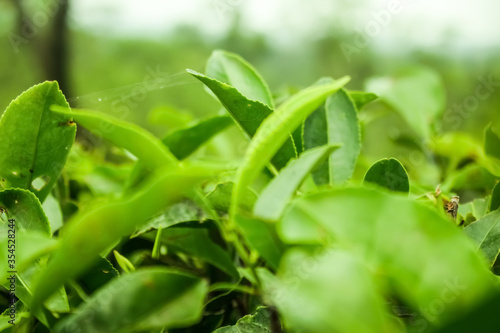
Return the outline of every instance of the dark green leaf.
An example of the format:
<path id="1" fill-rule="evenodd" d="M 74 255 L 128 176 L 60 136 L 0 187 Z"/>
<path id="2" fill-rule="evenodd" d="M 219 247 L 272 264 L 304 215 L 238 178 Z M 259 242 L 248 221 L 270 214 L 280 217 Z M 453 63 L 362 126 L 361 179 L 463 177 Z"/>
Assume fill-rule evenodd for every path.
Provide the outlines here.
<path id="1" fill-rule="evenodd" d="M 326 145 L 328 144 L 328 130 L 325 109 L 324 105 L 322 105 L 307 118 L 304 123 L 304 147 L 306 150 Z M 315 183 L 319 185 L 328 184 L 330 179 L 329 166 L 329 160 L 327 160 L 322 162 L 312 174 Z"/>
<path id="2" fill-rule="evenodd" d="M 277 269 L 281 258 L 286 247 L 276 233 L 276 225 L 254 218 L 247 217 L 242 215 L 236 215 L 235 222 L 242 232 L 243 236 L 248 244 L 258 252 L 260 256 L 264 258 L 272 269 Z"/>
<path id="3" fill-rule="evenodd" d="M 210 238 L 209 229 L 210 226 L 208 222 L 203 223 L 195 222 L 190 222 L 177 224 L 162 230 L 161 235 L 162 244 L 175 251 L 179 251 L 201 259 L 211 264 L 235 278 L 239 278 L 239 274 L 227 252 L 219 246 Z"/>
<path id="4" fill-rule="evenodd" d="M 464 229 L 465 233 L 475 241 L 477 245 L 477 250 L 481 249 L 485 255 L 490 266 L 493 264 L 500 250 L 500 211 L 497 210 L 487 215 L 472 223 Z"/>
<path id="5" fill-rule="evenodd" d="M 304 127 L 304 138 L 305 148 L 308 149 L 327 144 L 341 144 L 342 146 L 330 155 L 328 161 L 319 166 L 317 171 L 313 175 L 315 181 L 317 185 L 328 184 L 339 184 L 344 182 L 351 177 L 361 148 L 359 123 L 357 116 L 357 110 L 354 102 L 346 90 L 342 89 L 326 99 L 325 105 L 317 109 L 306 121 Z M 331 78 L 323 78 L 316 85 L 321 85 L 333 82 Z"/>
<path id="6" fill-rule="evenodd" d="M 272 333 L 271 324 L 271 313 L 269 309 L 265 307 L 258 307 L 255 314 L 245 316 L 239 320 L 234 326 L 229 326 L 221 327 L 212 333 Z"/>
<path id="7" fill-rule="evenodd" d="M 6 219 L 14 219 L 15 221 L 16 230 L 22 230 L 37 231 L 46 235 L 51 236 L 50 226 L 47 218 L 37 197 L 31 191 L 20 189 L 8 189 L 0 192 L 0 212 L 6 213 Z M 0 220 L 0 234 L 7 234 L 8 224 Z"/>
<path id="8" fill-rule="evenodd" d="M 421 322 L 420 326 L 424 328 L 419 331 L 423 333 L 429 332 L 436 333 L 468 333 L 477 331 L 479 328 L 481 333 L 497 333 L 500 326 L 500 318 L 498 315 L 498 310 L 500 307 L 500 295 L 498 291 L 496 291 L 491 294 L 489 298 L 466 313 L 456 316 L 455 320 L 442 328 L 433 330 L 425 330 L 426 326 L 426 322 Z"/>
<path id="9" fill-rule="evenodd" d="M 182 160 L 189 156 L 212 137 L 232 124 L 233 122 L 230 117 L 222 116 L 216 116 L 200 122 L 190 127 L 180 129 L 166 136 L 162 141 L 170 150 L 177 159 Z"/>
<path id="10" fill-rule="evenodd" d="M 197 207 L 193 202 L 185 201 L 174 204 L 170 206 L 161 214 L 151 218 L 141 225 L 139 229 L 135 232 L 133 237 L 144 233 L 152 229 L 163 229 L 182 222 L 196 221 L 202 219 L 202 213 L 199 207 Z"/>
<path id="11" fill-rule="evenodd" d="M 135 332 L 140 331 L 159 330 L 192 325 L 198 321 L 202 314 L 202 308 L 207 290 L 207 283 L 197 277 L 165 268 L 147 268 L 120 277 L 114 280 L 96 292 L 89 301 L 84 304 L 72 315 L 59 322 L 54 331 L 59 332 L 73 332 L 77 330 L 82 333 Z"/>
<path id="12" fill-rule="evenodd" d="M 386 188 L 392 191 L 409 192 L 409 180 L 406 171 L 402 165 L 397 159 L 391 158 L 380 160 L 371 166 L 364 178 L 364 182 L 372 183 Z"/>
<path id="13" fill-rule="evenodd" d="M 354 102 L 357 110 L 361 110 L 365 105 L 379 98 L 378 97 L 377 95 L 373 93 L 360 91 L 347 91 L 347 92 L 350 97 Z"/>
<path id="14" fill-rule="evenodd" d="M 500 209 L 500 183 L 497 183 L 494 187 L 491 196 L 491 198 L 489 210 L 491 212 L 497 210 L 499 207 Z"/>
<path id="15" fill-rule="evenodd" d="M 486 154 L 490 156 L 495 158 L 500 159 L 500 139 L 498 135 L 493 131 L 493 127 L 491 123 L 486 127 L 485 131 L 485 135 L 484 148 Z"/>
<path id="16" fill-rule="evenodd" d="M 267 117 L 273 113 L 273 109 L 259 101 L 251 100 L 240 93 L 236 88 L 191 70 L 187 71 L 203 83 L 216 95 L 219 100 L 236 122 L 247 135 L 252 138 L 261 124 Z M 278 150 L 272 160 L 275 167 L 279 169 L 285 166 L 290 159 L 296 156 L 296 151 L 290 133 L 296 128 L 293 128 L 288 134 L 287 138 L 284 142 L 282 147 Z"/>
<path id="17" fill-rule="evenodd" d="M 118 271 L 114 267 L 107 259 L 98 256 L 95 261 L 95 264 L 89 268 L 79 277 L 78 282 L 84 289 L 89 295 L 95 292 L 95 291 L 111 281 L 111 280 L 119 275 Z"/>

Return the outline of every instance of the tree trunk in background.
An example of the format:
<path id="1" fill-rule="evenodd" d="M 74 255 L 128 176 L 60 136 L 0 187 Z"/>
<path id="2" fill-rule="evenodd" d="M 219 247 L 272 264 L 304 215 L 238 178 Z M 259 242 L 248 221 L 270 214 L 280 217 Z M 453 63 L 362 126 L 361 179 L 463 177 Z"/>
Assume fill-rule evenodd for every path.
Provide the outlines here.
<path id="1" fill-rule="evenodd" d="M 60 87 L 67 99 L 72 97 L 69 79 L 68 39 L 67 18 L 69 7 L 69 0 L 65 0 L 60 2 L 59 6 L 54 14 L 52 25 L 49 27 L 50 31 L 43 46 L 46 50 L 43 52 L 46 56 L 42 60 L 43 68 L 46 79 L 58 81 Z"/>
<path id="2" fill-rule="evenodd" d="M 24 31 L 28 30 L 30 35 L 36 33 L 35 38 L 30 38 L 27 44 L 33 54 L 35 62 L 41 67 L 39 72 L 43 74 L 42 80 L 56 80 L 59 84 L 60 88 L 68 99 L 72 97 L 72 93 L 70 83 L 68 49 L 68 38 L 67 19 L 69 8 L 69 0 L 65 0 L 59 1 L 53 0 L 54 7 L 54 11 L 47 14 L 49 18 L 49 23 L 45 26 L 39 27 L 34 25 L 32 18 L 33 14 L 28 12 L 23 4 L 23 0 L 11 0 L 17 12 L 17 30 L 20 36 L 24 35 Z"/>

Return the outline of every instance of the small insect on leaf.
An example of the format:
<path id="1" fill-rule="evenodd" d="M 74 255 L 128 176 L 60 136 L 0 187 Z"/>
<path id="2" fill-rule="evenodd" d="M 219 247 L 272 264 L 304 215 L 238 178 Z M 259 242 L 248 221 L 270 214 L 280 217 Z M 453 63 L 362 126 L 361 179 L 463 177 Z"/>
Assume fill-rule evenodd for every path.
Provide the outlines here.
<path id="1" fill-rule="evenodd" d="M 459 196 L 453 196 L 450 200 L 449 202 L 445 202 L 444 208 L 445 208 L 447 214 L 454 220 L 456 220 L 459 202 Z"/>

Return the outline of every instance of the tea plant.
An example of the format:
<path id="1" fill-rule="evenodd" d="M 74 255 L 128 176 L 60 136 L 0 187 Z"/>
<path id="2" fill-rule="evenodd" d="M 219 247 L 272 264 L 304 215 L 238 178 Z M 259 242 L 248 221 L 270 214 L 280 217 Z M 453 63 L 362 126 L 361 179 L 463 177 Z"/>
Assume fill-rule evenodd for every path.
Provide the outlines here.
<path id="1" fill-rule="evenodd" d="M 140 127 L 104 113 L 70 108 L 56 82 L 45 82 L 28 89 L 10 104 L 0 120 L 0 251 L 2 296 L 0 330 L 8 332 L 331 332 L 351 333 L 410 332 L 497 332 L 500 301 L 496 277 L 500 247 L 500 186 L 494 184 L 500 175 L 500 138 L 493 125 L 487 126 L 483 145 L 464 133 L 441 133 L 435 125 L 444 110 L 444 94 L 436 74 L 423 70 L 410 70 L 397 79 L 377 78 L 367 84 L 380 92 L 381 98 L 372 93 L 346 89 L 350 77 L 323 79 L 278 103 L 260 74 L 240 56 L 216 50 L 208 61 L 205 74 L 188 70 L 221 104 L 226 112 L 170 132 L 162 140 Z M 363 110 L 369 102 L 398 113 L 413 131 L 406 140 L 426 158 L 419 166 L 390 156 L 367 167 L 362 144 L 373 110 Z M 215 136 L 234 124 L 250 142 L 241 160 L 209 160 L 199 150 Z M 81 126 L 114 147 L 86 145 L 74 136 Z M 456 193 L 467 193 L 471 188 L 484 195 L 464 204 L 457 202 Z M 440 185 L 419 180 L 429 167 L 439 174 Z"/>

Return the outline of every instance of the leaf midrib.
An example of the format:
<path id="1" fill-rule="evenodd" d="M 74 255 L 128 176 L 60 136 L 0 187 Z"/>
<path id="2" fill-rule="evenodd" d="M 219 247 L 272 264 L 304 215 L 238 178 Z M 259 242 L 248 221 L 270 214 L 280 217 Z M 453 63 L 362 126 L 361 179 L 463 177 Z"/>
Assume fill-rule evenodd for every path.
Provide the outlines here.
<path id="1" fill-rule="evenodd" d="M 46 92 L 44 104 L 38 122 L 37 131 L 35 140 L 34 145 L 35 143 L 35 149 L 33 155 L 33 157 L 30 169 L 28 170 L 28 181 L 25 188 L 29 189 L 33 180 L 33 176 L 35 171 L 35 166 L 37 155 L 38 149 L 38 145 L 41 129 L 40 131 L 41 125 L 41 123 L 47 108 L 48 96 L 50 93 L 52 89 L 52 85 L 50 85 Z M 34 171 L 33 172 L 29 171 L 30 170 Z"/>

